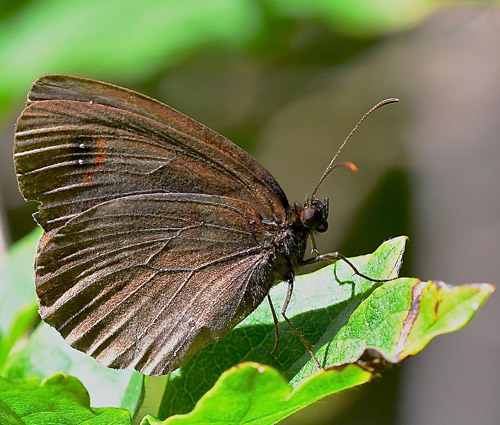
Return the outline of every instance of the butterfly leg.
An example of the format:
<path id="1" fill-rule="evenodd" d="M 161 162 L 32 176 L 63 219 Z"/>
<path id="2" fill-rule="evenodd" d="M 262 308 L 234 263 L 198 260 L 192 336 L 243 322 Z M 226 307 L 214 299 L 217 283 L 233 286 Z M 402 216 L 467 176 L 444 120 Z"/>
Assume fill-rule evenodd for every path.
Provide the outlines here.
<path id="1" fill-rule="evenodd" d="M 300 266 L 304 266 L 318 263 L 319 262 L 325 262 L 331 264 L 337 262 L 338 260 L 342 260 L 351 267 L 355 274 L 367 280 L 374 282 L 384 283 L 390 281 L 394 280 L 397 278 L 385 279 L 379 279 L 373 278 L 364 274 L 359 271 L 349 259 L 342 254 L 338 252 L 330 253 L 319 255 L 308 259 L 301 262 Z"/>
<path id="2" fill-rule="evenodd" d="M 286 315 L 286 311 L 288 307 L 293 291 L 293 287 L 294 279 L 292 276 L 288 281 L 288 289 L 286 297 L 281 312 L 282 316 L 295 334 L 298 337 L 309 352 L 319 370 L 323 370 L 321 365 L 314 353 L 311 345 L 308 340 L 307 340 L 299 329 L 294 326 L 290 320 Z"/>
<path id="3" fill-rule="evenodd" d="M 310 240 L 311 244 L 311 254 L 314 254 L 316 257 L 319 253 L 319 249 L 318 251 L 317 247 L 312 231 L 309 235 Z"/>
<path id="4" fill-rule="evenodd" d="M 277 316 L 271 299 L 270 295 L 269 293 L 267 297 L 268 299 L 273 318 L 275 329 L 275 344 L 273 349 L 269 352 L 267 353 L 270 355 L 274 355 L 276 352 L 278 348 L 279 344 L 279 330 L 278 325 L 279 325 Z"/>

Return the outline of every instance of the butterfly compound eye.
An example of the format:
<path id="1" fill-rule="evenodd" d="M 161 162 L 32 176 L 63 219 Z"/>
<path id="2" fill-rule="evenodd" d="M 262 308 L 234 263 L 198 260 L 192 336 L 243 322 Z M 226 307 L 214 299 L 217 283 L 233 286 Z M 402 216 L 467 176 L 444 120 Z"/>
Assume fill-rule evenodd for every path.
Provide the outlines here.
<path id="1" fill-rule="evenodd" d="M 324 232 L 328 229 L 327 214 L 327 210 L 325 209 L 325 205 L 318 202 L 314 202 L 316 203 L 306 204 L 302 210 L 300 216 L 302 224 L 307 228 L 315 230 L 319 232 Z"/>

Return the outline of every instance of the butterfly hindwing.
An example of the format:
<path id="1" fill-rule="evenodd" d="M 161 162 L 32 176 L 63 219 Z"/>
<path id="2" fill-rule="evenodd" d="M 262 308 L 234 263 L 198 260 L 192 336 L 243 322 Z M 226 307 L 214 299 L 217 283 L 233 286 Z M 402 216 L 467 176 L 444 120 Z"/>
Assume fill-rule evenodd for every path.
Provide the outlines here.
<path id="1" fill-rule="evenodd" d="M 57 329 L 75 347 L 90 354 L 106 365 L 121 368 L 135 368 L 147 374 L 164 374 L 184 363 L 194 352 L 224 335 L 264 299 L 272 282 L 271 277 L 266 275 L 273 252 L 271 237 L 255 210 L 246 203 L 219 196 L 190 194 L 152 194 L 131 196 L 105 202 L 70 220 L 61 228 L 48 234 L 36 261 L 36 284 L 42 318 Z"/>

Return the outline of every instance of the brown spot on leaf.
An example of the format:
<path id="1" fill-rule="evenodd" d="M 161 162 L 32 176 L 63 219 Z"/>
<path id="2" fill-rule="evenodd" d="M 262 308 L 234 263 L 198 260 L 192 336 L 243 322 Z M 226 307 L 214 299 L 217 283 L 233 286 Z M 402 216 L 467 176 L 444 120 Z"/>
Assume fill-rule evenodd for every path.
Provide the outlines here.
<path id="1" fill-rule="evenodd" d="M 368 347 L 363 353 L 355 363 L 360 367 L 370 373 L 378 373 L 382 371 L 392 365 L 392 361 L 385 356 L 382 352 L 377 349 Z"/>
<path id="2" fill-rule="evenodd" d="M 412 287 L 412 301 L 410 309 L 406 318 L 404 322 L 398 341 L 396 345 L 396 349 L 395 360 L 401 360 L 400 356 L 405 346 L 414 324 L 419 314 L 420 310 L 420 304 L 422 296 L 423 291 L 426 285 L 426 282 L 419 281 Z"/>
<path id="3" fill-rule="evenodd" d="M 440 297 L 436 299 L 434 306 L 434 311 L 435 319 L 436 321 L 439 313 L 439 308 L 442 301 L 442 298 Z"/>
<path id="4" fill-rule="evenodd" d="M 363 352 L 357 359 L 352 361 L 348 363 L 333 365 L 325 369 L 327 371 L 335 370 L 340 371 L 351 365 L 355 365 L 366 372 L 372 374 L 376 374 L 390 367 L 395 362 L 390 359 L 383 353 L 379 349 L 368 347 Z"/>

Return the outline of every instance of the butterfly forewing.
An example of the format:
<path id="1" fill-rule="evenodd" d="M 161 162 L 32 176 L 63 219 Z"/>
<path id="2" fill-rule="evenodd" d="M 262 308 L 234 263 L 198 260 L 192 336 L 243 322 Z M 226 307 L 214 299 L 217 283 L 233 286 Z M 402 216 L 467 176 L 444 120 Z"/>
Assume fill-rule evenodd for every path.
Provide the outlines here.
<path id="1" fill-rule="evenodd" d="M 34 84 L 28 98 L 29 105 L 18 119 L 14 157 L 18 179 L 22 193 L 29 200 L 35 200 L 43 203 L 36 218 L 45 230 L 55 229 L 75 215 L 102 202 L 123 196 L 144 193 L 199 193 L 221 195 L 243 200 L 254 206 L 268 221 L 283 222 L 286 217 L 287 200 L 279 185 L 269 173 L 246 153 L 226 139 L 201 124 L 158 102 L 137 93 L 107 84 L 69 76 L 47 76 L 40 79 Z"/>

